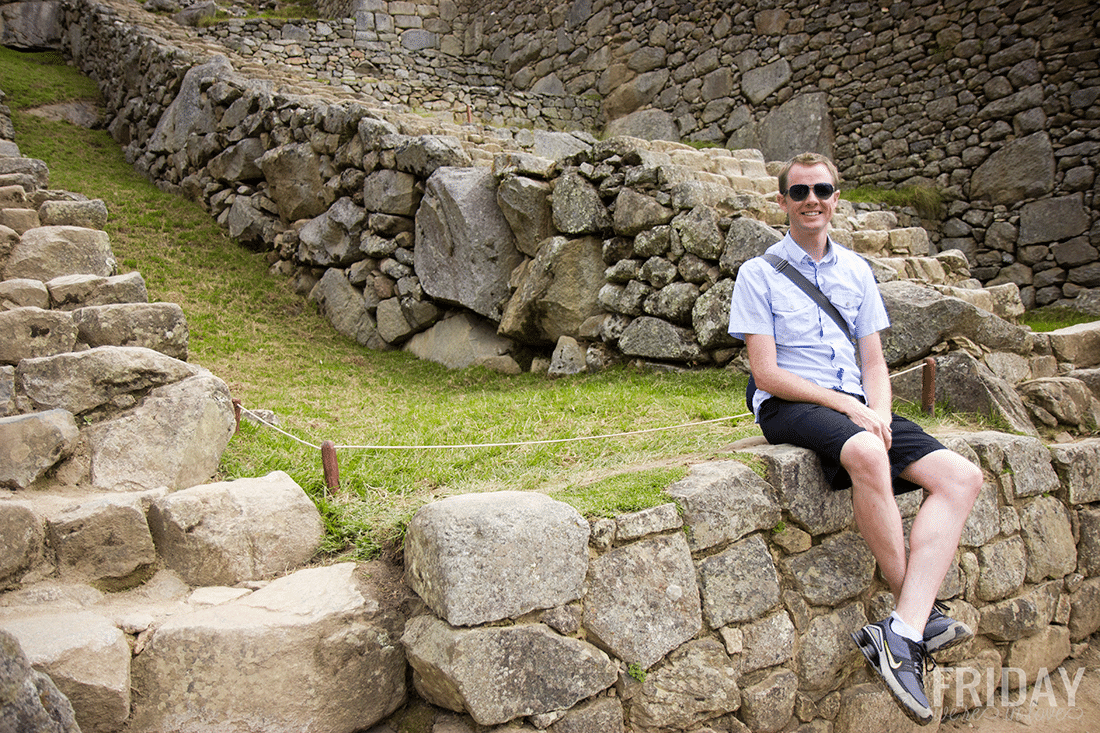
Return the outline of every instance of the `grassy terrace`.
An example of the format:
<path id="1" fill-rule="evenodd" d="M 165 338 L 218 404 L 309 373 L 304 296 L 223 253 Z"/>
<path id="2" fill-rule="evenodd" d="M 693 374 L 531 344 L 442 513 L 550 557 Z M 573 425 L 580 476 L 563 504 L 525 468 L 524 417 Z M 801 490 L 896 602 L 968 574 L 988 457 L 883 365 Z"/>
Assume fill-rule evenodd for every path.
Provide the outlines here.
<path id="1" fill-rule="evenodd" d="M 315 446 L 328 439 L 341 446 L 417 446 L 544 441 L 661 428 L 744 414 L 744 376 L 732 370 L 715 369 L 676 374 L 641 372 L 624 366 L 595 375 L 556 380 L 534 375 L 504 376 L 477 368 L 454 372 L 399 352 L 375 353 L 341 336 L 283 279 L 268 274 L 264 254 L 238 246 L 199 205 L 163 192 L 133 170 L 107 132 L 42 119 L 26 110 L 52 103 L 98 97 L 95 86 L 53 53 L 24 54 L 0 48 L 0 88 L 6 93 L 22 154 L 48 163 L 52 186 L 105 200 L 110 214 L 106 228 L 122 272 L 140 271 L 153 300 L 180 303 L 190 327 L 190 359 L 222 378 L 246 408 L 274 410 L 286 431 Z M 341 489 L 326 491 L 319 451 L 275 431 L 245 422 L 223 457 L 218 479 L 260 476 L 279 469 L 291 475 L 317 503 L 328 527 L 326 555 L 363 559 L 398 551 L 404 526 L 420 505 L 450 494 L 505 489 L 543 491 L 578 508 L 583 514 L 608 516 L 665 502 L 661 490 L 685 474 L 690 462 L 728 455 L 728 444 L 756 432 L 749 419 L 742 419 L 614 438 L 507 447 L 340 450 Z"/>

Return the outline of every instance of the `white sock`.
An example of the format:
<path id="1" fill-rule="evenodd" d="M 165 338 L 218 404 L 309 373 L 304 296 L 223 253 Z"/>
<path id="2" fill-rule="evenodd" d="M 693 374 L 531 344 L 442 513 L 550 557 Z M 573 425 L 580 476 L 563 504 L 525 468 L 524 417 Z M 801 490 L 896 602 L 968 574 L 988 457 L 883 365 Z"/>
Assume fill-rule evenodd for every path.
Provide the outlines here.
<path id="1" fill-rule="evenodd" d="M 904 621 L 895 611 L 891 614 L 890 618 L 892 626 L 892 630 L 897 634 L 912 641 L 917 642 L 923 641 L 923 635 L 919 633 Z"/>

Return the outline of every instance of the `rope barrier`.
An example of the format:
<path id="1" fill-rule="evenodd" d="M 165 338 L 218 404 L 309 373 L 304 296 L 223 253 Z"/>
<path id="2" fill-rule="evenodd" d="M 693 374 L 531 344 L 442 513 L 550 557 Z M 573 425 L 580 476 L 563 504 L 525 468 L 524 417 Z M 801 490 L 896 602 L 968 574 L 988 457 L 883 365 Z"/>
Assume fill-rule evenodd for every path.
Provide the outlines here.
<path id="1" fill-rule="evenodd" d="M 233 399 L 238 428 L 242 411 L 256 421 L 312 449 L 321 451 L 326 486 L 331 489 L 339 488 L 339 472 L 336 450 L 407 450 L 466 449 L 533 446 L 616 438 L 694 427 L 739 419 L 752 416 L 753 412 L 676 425 L 605 434 L 538 440 L 486 443 L 400 445 L 337 445 L 328 439 L 317 445 L 306 441 L 278 427 L 242 405 L 240 399 Z M 922 407 L 926 413 L 932 414 L 929 395 L 934 394 L 935 361 L 929 357 L 923 363 L 890 375 L 891 379 L 919 369 L 925 370 L 924 383 L 922 394 Z"/>

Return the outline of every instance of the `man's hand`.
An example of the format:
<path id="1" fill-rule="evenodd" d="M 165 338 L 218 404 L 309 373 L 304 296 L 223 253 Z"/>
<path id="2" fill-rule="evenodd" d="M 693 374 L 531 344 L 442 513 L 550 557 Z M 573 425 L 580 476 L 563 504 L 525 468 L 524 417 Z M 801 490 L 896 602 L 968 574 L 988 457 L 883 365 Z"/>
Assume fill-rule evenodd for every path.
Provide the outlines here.
<path id="1" fill-rule="evenodd" d="M 864 404 L 859 400 L 849 395 L 844 395 L 847 399 L 842 410 L 857 426 L 861 427 L 882 440 L 887 451 L 890 449 L 892 441 L 891 423 L 893 417 L 889 415 L 884 416 L 877 411 Z"/>

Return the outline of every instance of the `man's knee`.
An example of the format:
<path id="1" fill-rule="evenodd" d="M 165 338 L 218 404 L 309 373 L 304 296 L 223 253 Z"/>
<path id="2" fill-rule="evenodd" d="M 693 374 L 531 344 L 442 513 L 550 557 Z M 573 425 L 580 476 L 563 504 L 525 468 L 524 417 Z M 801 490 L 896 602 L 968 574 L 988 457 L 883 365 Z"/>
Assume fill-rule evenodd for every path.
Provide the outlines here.
<path id="1" fill-rule="evenodd" d="M 841 463 L 850 474 L 884 470 L 889 471 L 889 456 L 882 441 L 867 431 L 863 431 L 854 435 L 845 442 L 841 450 L 840 457 Z"/>

